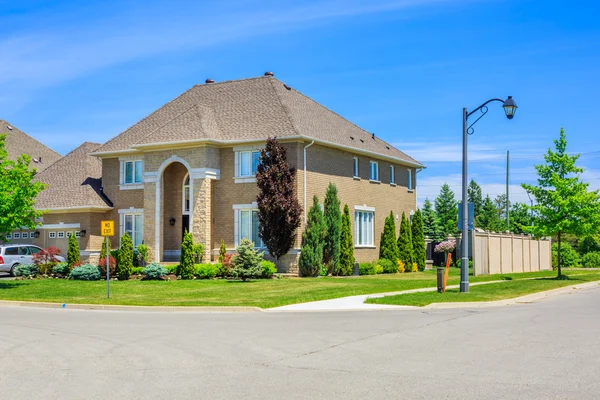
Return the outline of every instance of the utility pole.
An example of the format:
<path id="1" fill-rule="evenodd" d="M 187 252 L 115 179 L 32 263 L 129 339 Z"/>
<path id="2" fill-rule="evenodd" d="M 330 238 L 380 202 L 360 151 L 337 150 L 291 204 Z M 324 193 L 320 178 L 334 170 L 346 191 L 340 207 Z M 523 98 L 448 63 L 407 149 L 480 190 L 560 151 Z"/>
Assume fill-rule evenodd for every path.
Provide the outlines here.
<path id="1" fill-rule="evenodd" d="M 509 199 L 509 178 L 510 158 L 509 151 L 507 150 L 506 171 L 506 205 L 505 203 L 506 209 L 506 219 L 507 229 L 510 230 L 510 226 L 509 207 L 510 204 Z"/>

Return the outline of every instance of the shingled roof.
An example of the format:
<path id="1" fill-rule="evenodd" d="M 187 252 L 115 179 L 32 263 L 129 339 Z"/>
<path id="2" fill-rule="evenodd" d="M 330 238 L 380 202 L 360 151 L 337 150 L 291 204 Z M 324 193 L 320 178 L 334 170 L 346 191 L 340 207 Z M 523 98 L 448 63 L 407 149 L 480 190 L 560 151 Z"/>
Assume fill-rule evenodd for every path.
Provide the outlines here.
<path id="1" fill-rule="evenodd" d="M 44 170 L 62 157 L 61 155 L 33 138 L 4 120 L 0 120 L 0 134 L 6 134 L 6 150 L 8 153 L 8 159 L 15 160 L 24 153 L 32 158 L 31 165 L 39 171 Z"/>
<path id="2" fill-rule="evenodd" d="M 192 143 L 196 142 L 233 143 L 242 141 L 265 140 L 269 137 L 288 138 L 302 138 L 323 144 L 376 154 L 412 165 L 421 166 L 419 162 L 389 144 L 271 76 L 196 85 L 109 141 L 96 151 L 98 155 L 144 148 L 166 143 Z"/>
<path id="3" fill-rule="evenodd" d="M 88 154 L 98 149 L 101 145 L 97 143 L 85 142 L 67 155 L 37 175 L 34 180 L 47 184 L 47 188 L 39 194 L 36 203 L 36 208 L 42 210 L 87 209 L 108 210 L 112 208 L 110 200 L 101 192 L 102 182 L 102 165 L 101 160 Z"/>

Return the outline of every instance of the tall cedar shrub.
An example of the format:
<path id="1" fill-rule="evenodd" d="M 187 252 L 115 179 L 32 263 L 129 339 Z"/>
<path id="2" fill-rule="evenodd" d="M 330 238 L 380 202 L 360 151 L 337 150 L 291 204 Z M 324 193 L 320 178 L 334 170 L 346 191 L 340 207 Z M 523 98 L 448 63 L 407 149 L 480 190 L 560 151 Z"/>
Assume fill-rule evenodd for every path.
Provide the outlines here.
<path id="1" fill-rule="evenodd" d="M 423 271 L 426 266 L 426 248 L 424 236 L 423 223 L 422 215 L 420 210 L 417 210 L 413 217 L 413 220 L 411 225 L 411 229 L 413 245 L 414 262 L 417 264 L 419 271 Z"/>
<path id="2" fill-rule="evenodd" d="M 121 247 L 118 252 L 117 273 L 119 280 L 128 280 L 132 272 L 133 264 L 133 245 L 132 240 L 128 233 L 125 233 L 121 238 Z"/>
<path id="3" fill-rule="evenodd" d="M 324 217 L 327 233 L 326 231 L 323 259 L 328 268 L 328 272 L 337 275 L 337 270 L 339 266 L 342 217 L 338 195 L 337 187 L 332 183 L 330 182 L 326 191 L 324 203 Z"/>
<path id="4" fill-rule="evenodd" d="M 317 196 L 313 197 L 313 204 L 307 216 L 307 224 L 303 236 L 300 259 L 299 260 L 299 268 L 302 276 L 306 276 L 313 277 L 318 275 L 323 261 L 323 256 L 324 240 L 326 229 L 324 218 Z"/>
<path id="5" fill-rule="evenodd" d="M 347 204 L 345 204 L 342 219 L 342 225 L 340 237 L 340 258 L 339 267 L 335 274 L 345 276 L 352 275 L 355 262 L 354 253 L 353 254 L 354 248 L 352 234 L 350 212 Z"/>
<path id="6" fill-rule="evenodd" d="M 226 252 L 226 247 L 225 243 L 223 239 L 221 239 L 221 242 L 219 252 L 219 263 L 222 264 L 225 258 Z"/>
<path id="7" fill-rule="evenodd" d="M 458 203 L 455 199 L 453 192 L 448 184 L 444 184 L 442 187 L 438 196 L 435 200 L 435 208 L 441 228 L 442 237 L 455 234 L 458 229 Z"/>
<path id="8" fill-rule="evenodd" d="M 231 271 L 233 277 L 240 279 L 243 281 L 250 279 L 256 279 L 261 277 L 263 270 L 261 263 L 263 260 L 263 253 L 258 253 L 254 247 L 254 243 L 248 239 L 242 239 L 237 249 L 238 255 L 233 258 L 234 267 Z"/>
<path id="9" fill-rule="evenodd" d="M 103 237 L 102 245 L 99 258 L 100 259 L 106 258 L 107 253 L 106 244 L 108 241 L 108 253 L 110 256 L 111 246 L 111 241 L 105 237 L 104 239 Z"/>
<path id="10" fill-rule="evenodd" d="M 422 211 L 422 216 L 424 231 L 425 236 L 430 239 L 436 241 L 440 241 L 444 239 L 441 226 L 437 215 L 430 200 L 426 198 L 423 204 Z"/>
<path id="11" fill-rule="evenodd" d="M 399 252 L 397 240 L 396 235 L 395 219 L 394 218 L 393 212 L 390 211 L 390 215 L 386 218 L 384 228 L 381 237 L 379 258 L 389 260 L 395 265 L 399 256 Z"/>
<path id="12" fill-rule="evenodd" d="M 195 269 L 194 265 L 195 259 L 193 247 L 193 238 L 191 233 L 185 232 L 181 247 L 180 263 L 177 269 L 177 275 L 184 279 L 194 279 Z"/>
<path id="13" fill-rule="evenodd" d="M 70 268 L 80 263 L 80 252 L 79 245 L 76 238 L 74 234 L 70 234 L 68 242 L 67 262 Z"/>
<path id="14" fill-rule="evenodd" d="M 474 218 L 476 219 L 480 212 L 483 206 L 483 199 L 482 190 L 480 186 L 472 179 L 471 180 L 468 187 L 468 201 L 474 204 Z"/>
<path id="15" fill-rule="evenodd" d="M 398 240 L 399 255 L 399 259 L 407 266 L 406 271 L 410 272 L 411 270 L 410 265 L 411 267 L 414 261 L 412 237 L 410 223 L 403 211 L 400 227 L 400 234 Z"/>
<path id="16" fill-rule="evenodd" d="M 279 144 L 275 138 L 269 138 L 264 149 L 261 150 L 260 159 L 257 169 L 256 179 L 259 192 L 257 199 L 258 207 L 259 235 L 271 255 L 277 260 L 291 249 L 296 237 L 296 231 L 301 222 L 300 218 L 302 210 L 294 191 L 296 170 L 287 161 L 285 148 Z"/>

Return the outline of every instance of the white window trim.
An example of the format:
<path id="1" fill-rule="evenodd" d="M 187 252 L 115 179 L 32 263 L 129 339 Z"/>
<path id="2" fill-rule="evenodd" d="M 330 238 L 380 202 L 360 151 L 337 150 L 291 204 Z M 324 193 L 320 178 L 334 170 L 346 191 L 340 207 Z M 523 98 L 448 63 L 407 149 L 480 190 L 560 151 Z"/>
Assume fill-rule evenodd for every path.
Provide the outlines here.
<path id="1" fill-rule="evenodd" d="M 119 219 L 119 244 L 121 239 L 125 232 L 125 215 L 131 215 L 135 216 L 140 214 L 142 218 L 142 226 L 141 233 L 142 237 L 139 243 L 143 243 L 144 239 L 144 209 L 136 209 L 132 207 L 129 209 L 118 209 Z M 134 237 L 131 237 L 132 241 L 134 244 L 134 248 L 136 247 Z M 135 218 L 133 218 L 133 222 L 135 225 Z M 134 225 L 133 232 L 136 230 Z"/>
<path id="2" fill-rule="evenodd" d="M 56 232 L 49 232 L 49 239 L 56 239 Z"/>
<path id="3" fill-rule="evenodd" d="M 360 170 L 359 157 L 355 156 L 353 158 L 353 177 L 359 179 L 360 179 Z"/>
<path id="4" fill-rule="evenodd" d="M 191 187 L 188 183 L 186 186 L 185 183 L 189 176 L 188 172 L 184 177 L 182 184 L 182 215 L 190 215 L 192 206 L 191 204 L 192 202 L 192 193 L 190 192 L 189 197 L 190 205 L 189 203 L 189 208 L 186 212 L 185 207 L 185 190 L 187 185 L 187 187 L 189 191 Z M 191 176 L 190 178 L 190 184 L 191 182 Z"/>
<path id="5" fill-rule="evenodd" d="M 234 156 L 235 160 L 234 165 L 234 183 L 252 183 L 256 182 L 256 175 L 241 175 L 241 153 L 250 153 L 250 163 L 252 163 L 252 153 L 260 152 L 260 149 L 252 148 L 236 148 Z"/>
<path id="6" fill-rule="evenodd" d="M 234 211 L 234 244 L 236 249 L 239 245 L 241 240 L 240 237 L 239 223 L 240 221 L 240 211 L 258 211 L 258 207 L 256 202 L 254 202 L 250 204 L 234 204 L 232 207 Z M 264 247 L 254 247 L 257 249 L 263 249 Z"/>
<path id="7" fill-rule="evenodd" d="M 21 239 L 21 233 L 19 232 L 14 232 L 13 235 L 13 239 Z"/>
<path id="8" fill-rule="evenodd" d="M 65 238 L 65 232 L 64 232 L 60 231 L 62 232 L 57 232 L 57 237 L 58 239 L 62 239 Z"/>
<path id="9" fill-rule="evenodd" d="M 369 179 L 371 182 L 380 183 L 380 176 L 379 165 L 377 161 L 370 160 L 369 165 Z M 376 167 L 376 176 L 374 180 L 371 174 L 371 165 L 375 165 Z"/>
<path id="10" fill-rule="evenodd" d="M 8 233 L 6 236 L 7 241 L 8 240 L 12 239 L 12 233 Z"/>
<path id="11" fill-rule="evenodd" d="M 361 205 L 358 205 L 354 207 L 355 211 L 366 211 L 375 212 L 375 207 L 372 207 L 364 205 L 360 206 Z"/>
<path id="12" fill-rule="evenodd" d="M 41 226 L 40 229 L 77 229 L 81 228 L 79 223 L 65 224 L 61 222 L 62 223 L 56 224 L 46 224 Z"/>
<path id="13" fill-rule="evenodd" d="M 396 185 L 395 180 L 395 167 L 394 165 L 390 165 L 390 184 L 395 186 Z"/>
<path id="14" fill-rule="evenodd" d="M 375 208 L 366 206 L 355 206 L 354 221 L 354 248 L 376 248 L 375 243 Z M 371 228 L 371 234 L 372 244 L 359 244 L 358 241 L 359 236 L 358 233 L 358 225 L 356 222 L 356 213 L 358 212 L 360 213 L 365 212 L 372 213 L 373 215 L 372 223 Z"/>
<path id="15" fill-rule="evenodd" d="M 119 186 L 120 190 L 124 190 L 143 189 L 144 175 L 144 160 L 138 157 L 124 157 L 119 159 L 120 167 L 120 175 Z M 133 165 L 133 175 L 134 182 L 128 183 L 125 182 L 125 164 L 132 161 Z M 135 182 L 135 162 L 142 162 L 142 178 L 141 182 Z"/>

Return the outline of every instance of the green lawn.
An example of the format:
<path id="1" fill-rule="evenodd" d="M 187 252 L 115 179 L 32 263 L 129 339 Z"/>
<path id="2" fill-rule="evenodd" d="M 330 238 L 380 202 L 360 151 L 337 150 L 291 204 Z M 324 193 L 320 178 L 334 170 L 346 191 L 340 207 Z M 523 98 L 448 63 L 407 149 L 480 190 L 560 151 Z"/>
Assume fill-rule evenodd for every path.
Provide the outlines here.
<path id="1" fill-rule="evenodd" d="M 517 280 L 474 286 L 470 286 L 470 292 L 465 294 L 461 294 L 458 289 L 449 289 L 445 294 L 440 294 L 436 291 L 432 292 L 427 292 L 404 294 L 374 299 L 367 299 L 368 303 L 399 305 L 424 306 L 432 303 L 451 302 L 467 302 L 490 301 L 514 298 L 529 294 L 587 282 L 600 280 L 600 271 L 589 272 L 575 271 L 572 272 L 568 271 L 565 279 L 558 280 L 554 277 L 547 277 L 528 280 Z"/>
<path id="2" fill-rule="evenodd" d="M 0 281 L 0 300 L 36 301 L 66 303 L 171 306 L 252 306 L 267 308 L 297 303 L 329 299 L 355 295 L 399 291 L 411 289 L 436 286 L 436 271 L 427 271 L 416 273 L 338 278 L 287 278 L 246 282 L 218 280 L 170 281 L 111 281 L 111 300 L 105 298 L 105 281 L 90 282 L 52 279 L 44 280 L 26 280 Z M 471 282 L 496 280 L 500 279 L 513 280 L 531 277 L 547 277 L 556 275 L 552 270 L 535 273 L 481 276 L 483 277 L 471 277 Z M 459 284 L 459 270 L 452 267 L 448 285 Z"/>

